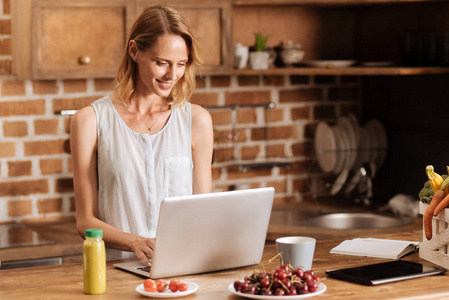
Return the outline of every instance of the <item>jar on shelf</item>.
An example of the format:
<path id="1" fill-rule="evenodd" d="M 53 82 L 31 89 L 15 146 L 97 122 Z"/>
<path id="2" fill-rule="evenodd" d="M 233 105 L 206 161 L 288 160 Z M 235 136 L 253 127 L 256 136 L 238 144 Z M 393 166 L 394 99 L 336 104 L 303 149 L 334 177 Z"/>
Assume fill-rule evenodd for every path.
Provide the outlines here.
<path id="1" fill-rule="evenodd" d="M 285 44 L 283 44 L 281 48 L 280 55 L 281 58 L 283 63 L 287 66 L 292 66 L 301 62 L 303 58 L 305 53 L 301 49 L 301 45 L 299 44 L 294 44 L 292 40 L 290 40 Z"/>

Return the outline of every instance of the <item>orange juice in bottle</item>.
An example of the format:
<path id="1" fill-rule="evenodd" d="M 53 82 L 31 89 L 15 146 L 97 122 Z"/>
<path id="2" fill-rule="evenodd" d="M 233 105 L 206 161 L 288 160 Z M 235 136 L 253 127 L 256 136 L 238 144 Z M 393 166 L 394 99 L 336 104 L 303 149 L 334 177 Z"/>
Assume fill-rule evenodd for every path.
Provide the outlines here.
<path id="1" fill-rule="evenodd" d="M 106 262 L 105 247 L 103 239 L 103 229 L 87 229 L 85 232 L 85 240 L 83 246 L 83 278 L 84 294 L 103 294 L 106 290 Z"/>

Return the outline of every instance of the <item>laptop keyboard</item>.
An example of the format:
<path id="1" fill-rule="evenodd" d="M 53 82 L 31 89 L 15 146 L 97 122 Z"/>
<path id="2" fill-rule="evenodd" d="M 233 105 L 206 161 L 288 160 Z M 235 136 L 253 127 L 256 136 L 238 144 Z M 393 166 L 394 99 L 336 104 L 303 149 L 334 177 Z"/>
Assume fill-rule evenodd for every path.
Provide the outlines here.
<path id="1" fill-rule="evenodd" d="M 141 267 L 138 267 L 137 269 L 142 271 L 147 272 L 149 273 L 151 268 L 150 266 L 145 266 Z"/>

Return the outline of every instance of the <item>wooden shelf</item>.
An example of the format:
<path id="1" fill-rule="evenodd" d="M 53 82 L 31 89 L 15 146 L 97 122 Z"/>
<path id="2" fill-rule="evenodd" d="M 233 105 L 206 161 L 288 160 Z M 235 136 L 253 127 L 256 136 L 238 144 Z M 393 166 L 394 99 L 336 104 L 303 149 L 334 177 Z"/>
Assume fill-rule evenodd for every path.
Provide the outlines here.
<path id="1" fill-rule="evenodd" d="M 353 5 L 376 4 L 401 3 L 414 2 L 443 2 L 448 0 L 235 0 L 231 3 L 235 6 L 243 6 L 266 5 Z"/>
<path id="2" fill-rule="evenodd" d="M 413 75 L 436 74 L 440 74 L 449 73 L 449 67 L 375 67 L 359 67 L 337 68 L 324 68 L 302 67 L 298 67 L 296 68 L 274 68 L 266 70 L 252 70 L 248 69 L 238 70 L 233 70 L 230 74 L 237 75 Z"/>
<path id="3" fill-rule="evenodd" d="M 219 166 L 223 166 L 238 170 L 239 171 L 244 173 L 250 170 L 267 169 L 271 169 L 275 167 L 284 168 L 289 168 L 293 166 L 293 163 L 288 161 L 261 161 L 257 162 L 232 162 L 221 164 Z"/>

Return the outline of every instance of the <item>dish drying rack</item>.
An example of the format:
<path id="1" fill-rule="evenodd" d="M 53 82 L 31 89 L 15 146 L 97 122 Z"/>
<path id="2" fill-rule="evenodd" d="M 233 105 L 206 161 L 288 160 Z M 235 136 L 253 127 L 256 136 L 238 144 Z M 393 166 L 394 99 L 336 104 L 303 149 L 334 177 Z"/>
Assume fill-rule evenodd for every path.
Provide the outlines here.
<path id="1" fill-rule="evenodd" d="M 361 203 L 367 206 L 371 206 L 371 201 L 373 197 L 373 184 L 372 182 L 376 174 L 377 168 L 373 163 L 366 162 L 357 167 L 350 169 L 345 169 L 338 174 L 330 173 L 325 173 L 325 175 L 320 177 L 323 181 L 316 182 L 316 178 L 309 177 L 307 181 L 314 200 L 317 201 L 321 198 L 342 196 L 345 198 L 353 198 L 355 203 Z M 310 172 L 315 169 L 318 164 L 317 161 L 317 156 L 314 156 L 313 161 L 310 168 Z M 357 151 L 386 151 L 386 149 L 358 149 Z"/>
<path id="2" fill-rule="evenodd" d="M 324 122 L 318 124 L 315 136 L 314 155 L 307 180 L 314 201 L 318 204 L 321 198 L 330 198 L 339 196 L 367 206 L 371 206 L 373 197 L 373 180 L 377 171 L 385 161 L 388 147 L 386 132 L 382 124 L 376 120 L 369 120 L 365 126 L 359 126 L 355 116 L 341 117 L 333 128 Z M 318 169 L 325 174 L 316 174 Z"/>

